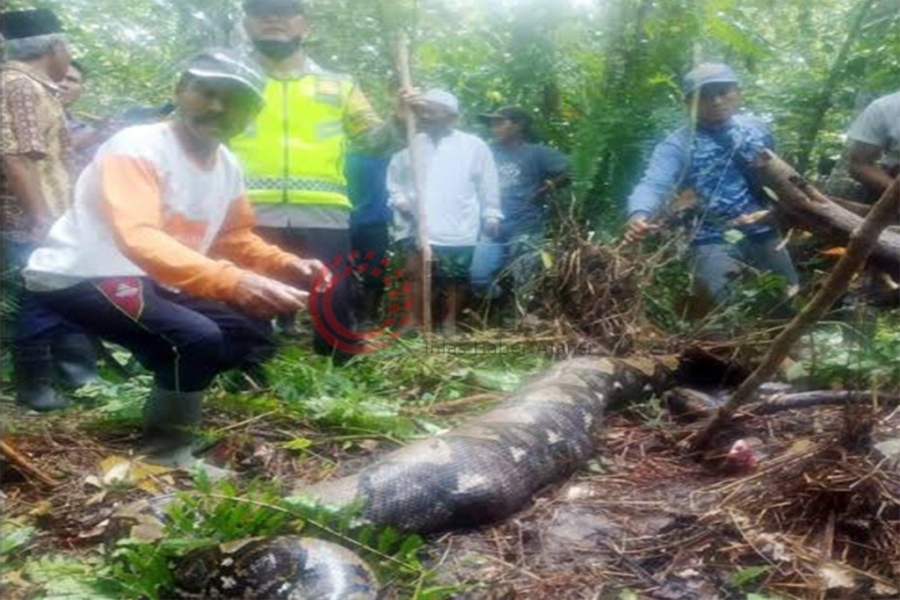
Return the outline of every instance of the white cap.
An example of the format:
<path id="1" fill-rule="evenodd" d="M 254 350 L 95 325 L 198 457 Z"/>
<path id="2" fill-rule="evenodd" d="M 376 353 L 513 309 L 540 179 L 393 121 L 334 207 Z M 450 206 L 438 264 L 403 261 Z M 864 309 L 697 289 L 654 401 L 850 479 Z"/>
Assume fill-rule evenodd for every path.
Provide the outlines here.
<path id="1" fill-rule="evenodd" d="M 439 105 L 446 108 L 456 115 L 459 115 L 459 104 L 458 99 L 454 95 L 447 91 L 435 88 L 425 92 L 422 99 L 430 103 Z"/>

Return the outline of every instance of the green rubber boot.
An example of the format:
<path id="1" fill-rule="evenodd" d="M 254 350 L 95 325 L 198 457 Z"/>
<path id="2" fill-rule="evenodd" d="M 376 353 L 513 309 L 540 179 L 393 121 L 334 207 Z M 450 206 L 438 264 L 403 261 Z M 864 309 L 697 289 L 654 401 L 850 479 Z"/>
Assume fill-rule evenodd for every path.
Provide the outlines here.
<path id="1" fill-rule="evenodd" d="M 221 479 L 232 474 L 230 471 L 210 465 L 192 455 L 192 445 L 195 436 L 194 431 L 200 424 L 204 392 L 176 392 L 155 387 L 151 392 L 144 407 L 144 423 L 143 444 L 140 451 L 147 462 L 174 469 L 193 470 L 198 468 L 204 471 L 211 480 Z"/>

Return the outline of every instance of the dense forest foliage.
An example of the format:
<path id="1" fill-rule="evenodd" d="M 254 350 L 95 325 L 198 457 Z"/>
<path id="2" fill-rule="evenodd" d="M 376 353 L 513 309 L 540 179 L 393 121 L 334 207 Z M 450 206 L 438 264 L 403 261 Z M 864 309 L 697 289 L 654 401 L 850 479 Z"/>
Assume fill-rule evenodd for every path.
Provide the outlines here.
<path id="1" fill-rule="evenodd" d="M 585 201 L 585 213 L 606 237 L 616 234 L 623 202 L 653 144 L 682 116 L 677 77 L 697 61 L 720 60 L 730 62 L 744 78 L 745 106 L 773 122 L 780 153 L 813 177 L 821 160 L 840 155 L 842 134 L 856 112 L 875 97 L 895 90 L 900 77 L 900 5 L 894 0 L 824 0 L 817 2 L 758 0 L 509 0 L 488 3 L 476 0 L 308 0 L 314 31 L 306 42 L 310 55 L 330 69 L 353 74 L 384 114 L 390 109 L 389 92 L 396 34 L 404 30 L 413 40 L 414 78 L 418 86 L 444 85 L 460 96 L 467 116 L 511 102 L 533 109 L 543 137 L 572 155 L 575 165 L 578 197 Z M 203 46 L 244 44 L 239 0 L 7 0 L 10 8 L 39 5 L 54 8 L 65 20 L 77 54 L 89 71 L 88 93 L 78 108 L 89 114 L 106 117 L 119 115 L 129 106 L 165 101 L 181 60 Z M 477 130 L 477 120 L 468 118 L 466 126 Z"/>

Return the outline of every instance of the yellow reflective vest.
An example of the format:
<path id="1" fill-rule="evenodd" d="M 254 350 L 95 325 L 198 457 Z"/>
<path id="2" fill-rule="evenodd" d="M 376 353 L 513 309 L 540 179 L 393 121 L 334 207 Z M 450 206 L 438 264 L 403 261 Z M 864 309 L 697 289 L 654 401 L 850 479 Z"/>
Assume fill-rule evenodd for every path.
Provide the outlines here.
<path id="1" fill-rule="evenodd" d="M 249 129 L 231 141 L 230 146 L 244 165 L 248 196 L 253 203 L 267 204 L 284 203 L 294 205 L 311 205 L 350 209 L 343 169 L 345 140 L 344 115 L 354 84 L 349 76 L 320 73 L 308 73 L 295 80 L 268 80 L 265 92 L 265 106 Z"/>

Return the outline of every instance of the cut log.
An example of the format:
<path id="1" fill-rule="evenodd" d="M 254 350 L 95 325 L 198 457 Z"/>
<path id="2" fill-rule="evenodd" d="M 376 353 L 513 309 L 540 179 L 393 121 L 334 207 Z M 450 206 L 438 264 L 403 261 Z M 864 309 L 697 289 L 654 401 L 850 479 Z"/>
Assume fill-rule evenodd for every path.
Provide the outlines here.
<path id="1" fill-rule="evenodd" d="M 834 196 L 828 196 L 831 201 L 861 217 L 865 217 L 872 206 Z"/>
<path id="2" fill-rule="evenodd" d="M 864 217 L 828 198 L 807 181 L 787 163 L 770 151 L 764 150 L 759 156 L 755 165 L 760 183 L 771 190 L 777 198 L 776 212 L 787 225 L 811 231 L 821 238 L 844 245 L 849 241 L 851 233 L 862 224 Z M 878 267 L 887 271 L 896 278 L 900 270 L 900 232 L 893 228 L 888 228 L 881 232 L 872 251 L 871 259 Z"/>
<path id="3" fill-rule="evenodd" d="M 830 194 L 828 197 L 831 201 L 861 217 L 865 217 L 872 208 L 872 204 L 866 204 L 850 200 Z M 886 231 L 900 234 L 900 211 L 889 221 L 894 224 L 887 228 Z"/>

